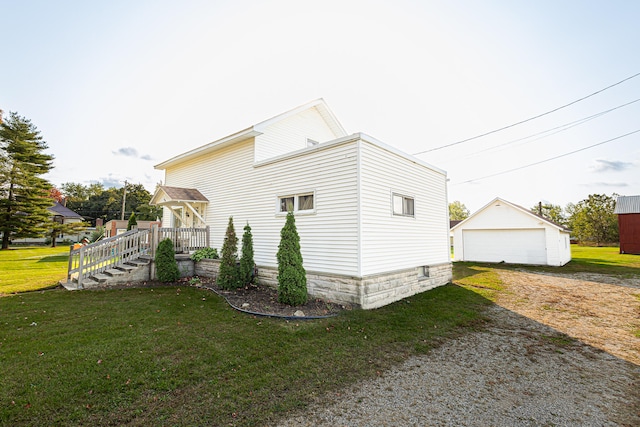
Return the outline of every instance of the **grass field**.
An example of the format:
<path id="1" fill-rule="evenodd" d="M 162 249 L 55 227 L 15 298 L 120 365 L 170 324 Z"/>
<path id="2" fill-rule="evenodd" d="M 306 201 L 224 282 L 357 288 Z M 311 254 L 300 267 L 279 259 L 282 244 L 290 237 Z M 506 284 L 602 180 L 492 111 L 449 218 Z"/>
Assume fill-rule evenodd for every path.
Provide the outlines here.
<path id="1" fill-rule="evenodd" d="M 249 426 L 274 424 L 277 419 L 302 408 L 322 394 L 333 394 L 362 379 L 379 375 L 390 367 L 483 324 L 483 311 L 502 288 L 494 265 L 461 263 L 454 265 L 454 283 L 372 311 L 350 310 L 335 318 L 320 321 L 294 322 L 252 317 L 233 311 L 214 293 L 191 287 L 170 287 L 70 292 L 58 289 L 0 297 L 0 425 L 222 425 Z M 593 271 L 617 275 L 639 274 L 640 257 L 617 254 L 617 248 L 576 248 L 568 271 Z M 29 252 L 21 267 L 11 268 L 9 280 L 20 274 L 52 256 L 45 264 L 54 264 L 65 256 L 61 253 Z M 19 251 L 1 251 L 0 266 L 13 265 L 9 258 Z"/>
<path id="2" fill-rule="evenodd" d="M 66 277 L 68 265 L 69 246 L 61 246 L 56 248 L 44 247 L 17 247 L 0 251 L 0 294 L 6 294 L 44 289 L 57 285 L 58 282 Z"/>
<path id="3" fill-rule="evenodd" d="M 21 294 L 0 298 L 0 317 L 3 323 L 0 334 L 0 425 L 271 425 L 274 420 L 302 407 L 323 393 L 336 392 L 360 379 L 378 375 L 386 369 L 414 354 L 420 354 L 481 320 L 483 307 L 490 302 L 477 294 L 457 286 L 449 285 L 370 312 L 355 309 L 330 320 L 294 322 L 252 317 L 234 311 L 218 296 L 206 290 L 173 287 L 71 292 L 58 290 Z"/>

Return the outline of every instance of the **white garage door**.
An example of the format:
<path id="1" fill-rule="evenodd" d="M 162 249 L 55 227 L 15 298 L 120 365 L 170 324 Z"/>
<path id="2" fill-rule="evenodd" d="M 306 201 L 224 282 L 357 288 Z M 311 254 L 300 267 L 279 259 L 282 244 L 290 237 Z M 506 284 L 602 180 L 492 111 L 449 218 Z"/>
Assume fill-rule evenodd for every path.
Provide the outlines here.
<path id="1" fill-rule="evenodd" d="M 498 262 L 525 264 L 547 264 L 545 234 L 545 229 L 518 229 L 516 230 L 463 230 L 463 253 L 465 261 Z"/>

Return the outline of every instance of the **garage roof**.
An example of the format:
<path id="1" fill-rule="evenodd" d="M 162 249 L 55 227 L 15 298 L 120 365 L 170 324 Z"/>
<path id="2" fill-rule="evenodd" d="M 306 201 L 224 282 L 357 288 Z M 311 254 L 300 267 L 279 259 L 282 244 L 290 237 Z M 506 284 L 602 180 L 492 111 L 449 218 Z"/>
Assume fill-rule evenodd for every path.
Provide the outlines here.
<path id="1" fill-rule="evenodd" d="M 500 202 L 511 206 L 514 208 L 539 219 L 563 231 L 571 231 L 566 227 L 556 223 L 543 216 L 537 214 L 528 209 L 516 204 L 510 202 L 503 199 L 497 196 L 496 198 L 476 212 L 475 212 L 466 219 L 457 224 L 450 229 L 453 230 L 462 226 L 468 221 L 476 215 L 497 202 Z"/>

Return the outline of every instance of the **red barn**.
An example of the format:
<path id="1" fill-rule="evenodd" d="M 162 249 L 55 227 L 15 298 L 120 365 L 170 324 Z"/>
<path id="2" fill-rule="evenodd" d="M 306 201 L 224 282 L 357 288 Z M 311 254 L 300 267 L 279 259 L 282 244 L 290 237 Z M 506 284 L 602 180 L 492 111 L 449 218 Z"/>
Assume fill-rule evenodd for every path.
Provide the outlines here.
<path id="1" fill-rule="evenodd" d="M 618 197 L 614 213 L 618 215 L 620 247 L 620 253 L 633 254 L 640 254 L 640 195 L 638 196 L 622 196 Z"/>

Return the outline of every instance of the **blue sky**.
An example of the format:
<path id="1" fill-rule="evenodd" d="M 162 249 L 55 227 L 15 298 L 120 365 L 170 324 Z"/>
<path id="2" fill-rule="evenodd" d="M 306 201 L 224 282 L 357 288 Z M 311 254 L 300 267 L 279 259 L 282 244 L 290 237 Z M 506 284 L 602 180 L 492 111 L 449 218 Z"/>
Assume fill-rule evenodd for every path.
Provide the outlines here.
<path id="1" fill-rule="evenodd" d="M 172 157 L 322 96 L 349 133 L 363 132 L 410 154 L 447 145 L 535 116 L 578 99 L 640 72 L 640 58 L 638 54 L 640 2 L 632 1 L 293 1 L 112 1 L 108 2 L 0 0 L 3 61 L 0 67 L 0 110 L 16 112 L 34 121 L 56 158 L 55 168 L 47 177 L 53 184 L 102 182 L 107 186 L 121 186 L 124 180 L 144 184 L 151 192 L 164 176 L 152 166 Z M 529 208 L 540 200 L 564 206 L 594 193 L 640 195 L 640 133 L 535 166 L 485 179 L 477 178 L 520 167 L 584 148 L 640 129 L 640 101 L 550 135 L 529 136 L 581 120 L 640 98 L 640 75 L 581 102 L 525 124 L 444 149 L 424 153 L 417 157 L 449 172 L 449 201 L 460 200 L 474 212 L 497 196 Z"/>

